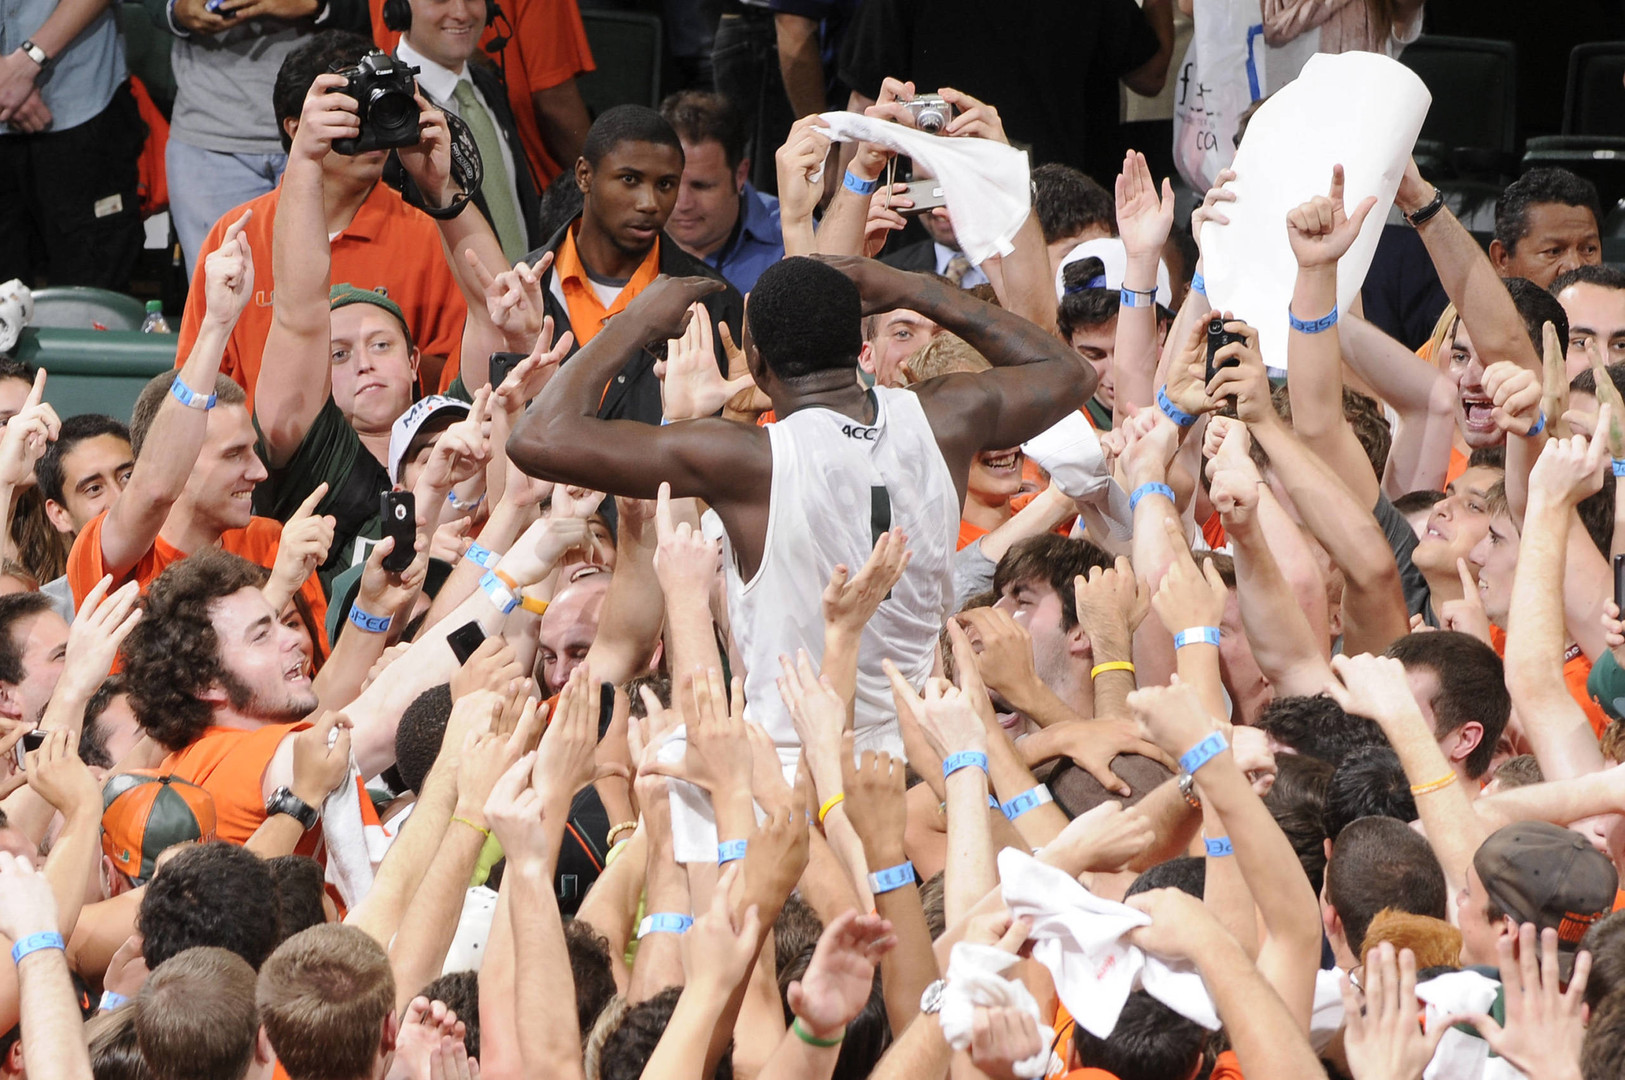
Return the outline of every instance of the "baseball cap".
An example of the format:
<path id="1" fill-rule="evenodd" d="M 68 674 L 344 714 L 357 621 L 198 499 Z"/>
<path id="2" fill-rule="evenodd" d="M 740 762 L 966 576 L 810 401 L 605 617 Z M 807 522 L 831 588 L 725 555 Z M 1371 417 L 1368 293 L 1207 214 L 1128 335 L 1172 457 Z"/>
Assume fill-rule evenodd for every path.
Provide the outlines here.
<path id="1" fill-rule="evenodd" d="M 1091 257 L 1100 259 L 1104 272 L 1084 287 L 1121 289 L 1127 263 L 1126 249 L 1121 239 L 1114 237 L 1101 237 L 1080 243 L 1066 255 L 1056 270 L 1055 287 L 1058 300 L 1066 295 L 1065 270 L 1069 264 Z M 1156 302 L 1166 307 L 1171 303 L 1170 278 L 1166 264 L 1159 259 L 1156 283 Z"/>
<path id="2" fill-rule="evenodd" d="M 386 288 L 380 286 L 375 289 L 365 289 L 349 283 L 340 283 L 332 286 L 330 290 L 330 311 L 356 303 L 367 303 L 378 307 L 392 315 L 401 325 L 409 349 L 413 347 L 412 335 L 401 307 L 388 297 Z"/>
<path id="3" fill-rule="evenodd" d="M 152 770 L 136 770 L 111 776 L 103 787 L 103 850 L 119 870 L 140 885 L 155 873 L 157 857 L 166 849 L 179 843 L 212 841 L 216 834 L 216 808 L 211 794 L 203 788 L 184 780 Z"/>
<path id="4" fill-rule="evenodd" d="M 1519 923 L 1532 923 L 1540 930 L 1553 927 L 1558 933 L 1560 975 L 1567 981 L 1584 932 L 1611 911 L 1619 884 L 1617 872 L 1610 860 L 1577 832 L 1546 822 L 1521 821 L 1500 828 L 1482 843 L 1472 860 L 1489 900 Z"/>
<path id="5" fill-rule="evenodd" d="M 401 465 L 419 432 L 433 417 L 445 414 L 454 422 L 468 416 L 469 404 L 444 395 L 430 395 L 415 402 L 394 421 L 389 446 L 389 474 L 392 481 L 399 483 Z"/>

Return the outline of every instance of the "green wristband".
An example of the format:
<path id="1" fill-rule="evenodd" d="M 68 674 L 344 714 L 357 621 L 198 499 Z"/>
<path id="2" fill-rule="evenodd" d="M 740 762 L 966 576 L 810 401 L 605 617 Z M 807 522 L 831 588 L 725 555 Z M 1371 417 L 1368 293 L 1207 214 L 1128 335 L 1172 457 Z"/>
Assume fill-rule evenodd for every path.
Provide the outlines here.
<path id="1" fill-rule="evenodd" d="M 792 1024 L 792 1030 L 798 1038 L 808 1045 L 820 1048 L 830 1048 L 840 1045 L 844 1039 L 845 1031 L 835 1038 L 825 1039 L 816 1037 L 807 1031 L 800 1018 L 796 1017 Z"/>

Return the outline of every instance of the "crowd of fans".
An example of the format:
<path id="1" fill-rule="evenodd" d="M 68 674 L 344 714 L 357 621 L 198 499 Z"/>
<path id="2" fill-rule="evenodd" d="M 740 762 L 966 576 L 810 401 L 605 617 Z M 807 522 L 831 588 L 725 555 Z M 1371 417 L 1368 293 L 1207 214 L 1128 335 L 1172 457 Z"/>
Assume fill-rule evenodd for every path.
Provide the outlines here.
<path id="1" fill-rule="evenodd" d="M 1176 226 L 1175 193 L 1134 149 L 1093 179 L 1111 125 L 1014 67 L 963 92 L 936 68 L 1038 33 L 1018 15 L 950 48 L 933 4 L 776 0 L 783 89 L 800 113 L 773 154 L 762 105 L 728 95 L 740 72 L 718 61 L 711 89 L 588 116 L 572 78 L 591 66 L 573 3 L 516 8 L 518 30 L 552 19 L 554 51 L 478 56 L 503 23 L 479 0 L 383 0 L 370 38 L 325 25 L 367 15 L 305 0 L 177 0 L 152 12 L 177 34 L 169 183 L 192 280 L 174 369 L 148 383 L 129 418 L 56 413 L 45 370 L 0 360 L 0 937 L 0 1074 L 46 1080 L 766 1079 L 1619 1078 L 1625 1067 L 1625 623 L 1616 604 L 1625 540 L 1625 272 L 1602 264 L 1597 190 L 1573 173 L 1537 169 L 1506 186 L 1486 252 L 1413 163 L 1403 174 L 1363 309 L 1338 311 L 1337 270 L 1377 201 L 1346 202 L 1341 166 L 1280 223 L 1297 264 L 1285 356 L 1264 356 L 1256 328 L 1208 304 L 1201 240 L 1230 225 L 1232 171 Z M 926 95 L 946 114 L 938 136 L 1029 149 L 1032 207 L 1006 254 L 974 262 L 905 159 L 876 141 L 833 143 L 818 112 L 840 86 L 852 111 L 917 131 Z M 1032 63 L 1086 32 L 1099 47 L 1087 80 L 1154 93 L 1167 78 L 1172 4 L 1070 4 Z M 1322 48 L 1397 52 L 1419 32 L 1421 3 L 1348 3 L 1337 16 L 1265 0 L 1271 44 L 1314 31 Z M 0 122 L 42 136 L 108 60 L 82 53 L 45 81 L 0 58 Z M 415 142 L 342 153 L 383 121 L 353 74 L 378 46 L 417 68 Z M 63 0 L 27 45 L 51 55 L 117 31 L 105 6 Z M 46 242 L 53 277 L 81 257 L 105 269 L 125 203 Z M 122 71 L 84 146 L 32 143 L 36 184 L 131 120 Z M 751 43 L 760 19 L 729 10 L 715 36 Z"/>

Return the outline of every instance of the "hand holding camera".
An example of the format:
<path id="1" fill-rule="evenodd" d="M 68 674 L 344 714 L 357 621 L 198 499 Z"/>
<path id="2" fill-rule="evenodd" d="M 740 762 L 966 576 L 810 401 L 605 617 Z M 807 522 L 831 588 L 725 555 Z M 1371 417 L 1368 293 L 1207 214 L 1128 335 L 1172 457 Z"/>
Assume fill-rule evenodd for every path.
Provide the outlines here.
<path id="1" fill-rule="evenodd" d="M 360 136 L 361 126 L 357 102 L 349 93 L 346 76 L 339 73 L 324 73 L 315 78 L 302 106 L 299 123 L 294 135 L 290 152 L 293 156 L 311 159 L 320 162 L 331 148 L 336 150 L 339 142 L 353 141 Z"/>

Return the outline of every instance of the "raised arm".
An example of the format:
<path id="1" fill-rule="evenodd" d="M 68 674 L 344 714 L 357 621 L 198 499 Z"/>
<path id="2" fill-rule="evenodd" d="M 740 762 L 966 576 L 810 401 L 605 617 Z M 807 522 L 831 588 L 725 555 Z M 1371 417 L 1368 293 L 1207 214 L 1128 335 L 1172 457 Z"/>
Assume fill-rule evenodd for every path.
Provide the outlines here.
<path id="1" fill-rule="evenodd" d="M 175 393 L 164 396 L 141 443 L 148 453 L 139 453 L 125 491 L 130 497 L 117 499 L 108 511 L 100 533 L 104 569 L 120 579 L 153 545 L 173 504 L 181 497 L 203 443 L 207 424 L 206 399 L 212 399 L 225 347 L 239 315 L 253 292 L 254 276 L 251 250 L 242 232 L 252 211 L 247 211 L 228 228 L 222 244 L 205 259 L 205 313 L 195 344 L 176 377 L 176 386 L 189 391 L 192 405 L 183 405 Z"/>
<path id="2" fill-rule="evenodd" d="M 63 948 L 47 946 L 25 953 L 15 966 L 20 998 L 20 1026 L 25 1067 L 41 1080 L 91 1080 L 92 1074 L 77 997 Z M 0 853 L 0 933 L 17 942 L 56 932 L 59 918 L 51 889 L 43 876 L 9 853 Z"/>
<path id="3" fill-rule="evenodd" d="M 1148 407 L 1153 403 L 1159 352 L 1156 330 L 1155 295 L 1160 254 L 1172 228 L 1175 204 L 1170 181 L 1165 178 L 1161 198 L 1144 155 L 1130 150 L 1115 183 L 1116 219 L 1127 257 L 1122 286 L 1123 294 L 1135 296 L 1135 304 L 1118 308 L 1113 363 L 1114 388 L 1113 427 L 1120 426 L 1134 409 Z"/>

